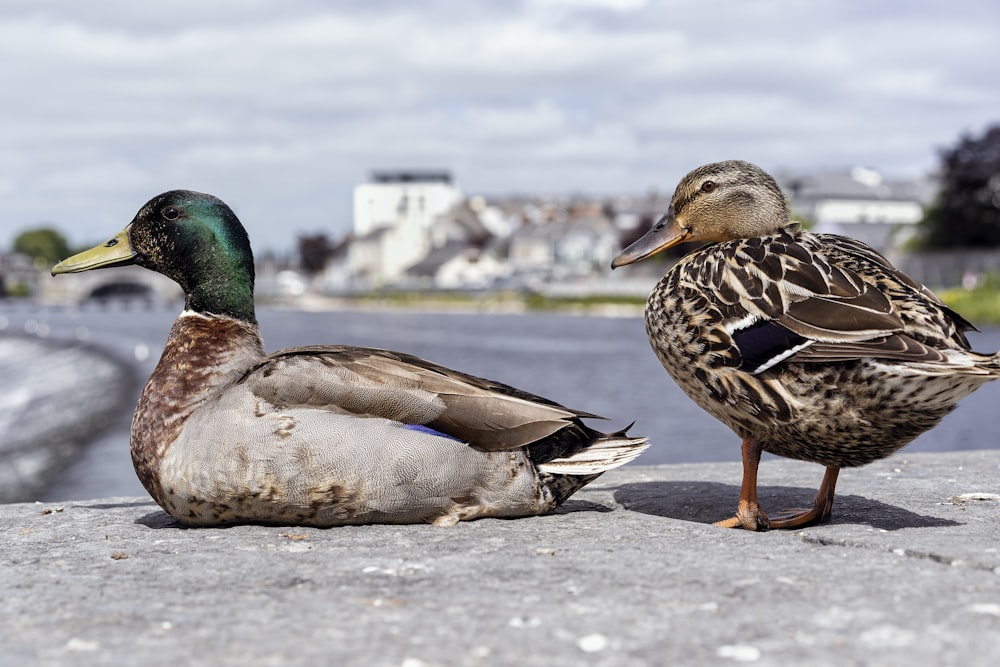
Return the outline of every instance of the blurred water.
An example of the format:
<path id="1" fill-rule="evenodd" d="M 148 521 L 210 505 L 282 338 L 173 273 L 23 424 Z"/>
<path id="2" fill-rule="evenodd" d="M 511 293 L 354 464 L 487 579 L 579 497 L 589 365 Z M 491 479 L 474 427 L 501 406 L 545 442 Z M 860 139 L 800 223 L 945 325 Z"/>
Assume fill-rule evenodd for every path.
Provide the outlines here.
<path id="1" fill-rule="evenodd" d="M 696 407 L 662 370 L 647 342 L 642 321 L 639 317 L 611 318 L 549 314 L 505 315 L 346 311 L 310 312 L 264 308 L 258 314 L 267 350 L 309 344 L 338 343 L 386 348 L 411 353 L 450 367 L 510 384 L 578 409 L 608 417 L 608 431 L 636 421 L 631 433 L 651 436 L 653 445 L 637 462 L 643 464 L 739 460 L 739 441 L 730 431 Z M 131 363 L 143 379 L 152 371 L 177 309 L 42 309 L 8 306 L 0 310 L 0 333 L 44 330 L 48 340 L 70 341 L 84 339 Z M 75 464 L 48 489 L 42 499 L 55 501 L 144 494 L 132 469 L 128 448 L 129 419 L 140 385 L 126 403 L 109 431 L 86 449 Z M 921 437 L 904 451 L 938 451 L 1000 447 L 1000 420 L 993 419 L 1000 397 L 999 381 L 983 388 L 968 398 L 939 427 Z M 973 336 L 973 346 L 984 351 L 1000 350 L 1000 329 Z M 17 391 L 4 382 L 3 392 Z"/>
<path id="2" fill-rule="evenodd" d="M 121 364 L 102 351 L 76 342 L 41 340 L 37 337 L 0 335 L 0 503 L 35 497 L 55 471 L 73 461 L 84 447 L 94 440 L 128 403 L 134 384 L 134 375 L 128 365 Z M 99 386 L 101 391 L 91 391 L 92 386 Z"/>

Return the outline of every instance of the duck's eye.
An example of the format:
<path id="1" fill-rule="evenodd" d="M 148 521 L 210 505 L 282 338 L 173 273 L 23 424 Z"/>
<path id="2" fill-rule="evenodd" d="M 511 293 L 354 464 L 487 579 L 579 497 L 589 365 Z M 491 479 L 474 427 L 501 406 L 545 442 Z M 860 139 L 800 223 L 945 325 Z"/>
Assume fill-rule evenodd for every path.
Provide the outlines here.
<path id="1" fill-rule="evenodd" d="M 707 193 L 711 192 L 715 190 L 717 186 L 716 182 L 710 180 L 706 180 L 701 186 L 701 191 Z"/>
<path id="2" fill-rule="evenodd" d="M 167 207 L 162 210 L 162 217 L 168 221 L 172 221 L 176 220 L 179 216 L 179 210 L 173 207 Z"/>

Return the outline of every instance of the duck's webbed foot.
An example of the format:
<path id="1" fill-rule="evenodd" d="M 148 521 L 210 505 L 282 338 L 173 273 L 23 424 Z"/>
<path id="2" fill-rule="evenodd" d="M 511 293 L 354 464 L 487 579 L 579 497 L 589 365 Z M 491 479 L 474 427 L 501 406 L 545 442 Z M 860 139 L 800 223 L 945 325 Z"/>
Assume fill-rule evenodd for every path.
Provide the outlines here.
<path id="1" fill-rule="evenodd" d="M 728 519 L 716 522 L 712 525 L 728 528 L 741 528 L 753 531 L 767 531 L 771 526 L 771 521 L 761 508 L 755 503 L 752 504 L 741 498 L 735 515 Z"/>
<path id="2" fill-rule="evenodd" d="M 743 464 L 743 474 L 739 504 L 736 513 L 732 518 L 717 522 L 713 525 L 730 528 L 741 528 L 752 531 L 767 530 L 770 526 L 770 522 L 767 516 L 759 506 L 757 496 L 757 474 L 762 448 L 761 444 L 753 438 L 744 438 L 741 445 Z"/>
<path id="3" fill-rule="evenodd" d="M 832 509 L 835 493 L 836 482 L 839 474 L 839 468 L 834 466 L 828 466 L 819 490 L 814 500 L 813 507 L 808 509 L 791 509 L 776 514 L 771 518 L 770 527 L 775 529 L 804 527 L 816 523 L 829 521 L 832 515 Z"/>

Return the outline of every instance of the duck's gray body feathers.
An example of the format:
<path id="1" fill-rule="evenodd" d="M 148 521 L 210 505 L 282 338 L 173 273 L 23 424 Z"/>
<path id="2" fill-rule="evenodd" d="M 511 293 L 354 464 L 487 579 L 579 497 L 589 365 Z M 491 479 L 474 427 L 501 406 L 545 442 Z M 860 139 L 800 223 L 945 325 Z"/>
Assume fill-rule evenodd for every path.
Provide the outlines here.
<path id="1" fill-rule="evenodd" d="M 185 310 L 173 325 L 159 362 L 140 397 L 132 423 L 131 452 L 139 480 L 163 508 L 186 525 L 222 525 L 246 522 L 322 526 L 383 522 L 448 524 L 481 516 L 527 516 L 549 511 L 599 474 L 635 458 L 648 446 L 645 438 L 595 431 L 581 420 L 594 416 L 508 386 L 464 374 L 405 354 L 345 346 L 302 347 L 265 355 L 255 315 L 253 255 L 245 229 L 225 202 L 204 193 L 176 190 L 152 198 L 118 236 L 56 264 L 54 275 L 136 263 L 176 280 L 185 292 Z"/>
<path id="2" fill-rule="evenodd" d="M 510 517 L 546 513 L 602 471 L 631 459 L 645 448 L 645 441 L 620 434 L 603 435 L 582 425 L 578 413 L 508 387 L 469 376 L 411 357 L 381 350 L 338 346 L 298 348 L 264 356 L 256 326 L 234 320 L 188 313 L 177 320 L 159 364 L 142 395 L 133 424 L 133 455 L 140 478 L 157 502 L 186 525 L 212 525 L 255 522 L 324 526 L 370 523 L 454 522 L 484 516 Z"/>

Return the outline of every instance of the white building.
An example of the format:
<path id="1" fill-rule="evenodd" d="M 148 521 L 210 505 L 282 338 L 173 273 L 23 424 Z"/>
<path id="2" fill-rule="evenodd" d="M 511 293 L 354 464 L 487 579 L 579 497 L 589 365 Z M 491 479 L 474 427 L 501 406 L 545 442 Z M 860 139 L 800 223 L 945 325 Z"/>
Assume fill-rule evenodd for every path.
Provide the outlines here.
<path id="1" fill-rule="evenodd" d="M 375 171 L 368 182 L 357 185 L 354 190 L 354 232 L 356 237 L 363 237 L 378 229 L 403 225 L 416 225 L 425 230 L 429 228 L 436 217 L 448 211 L 463 198 L 462 192 L 452 184 L 450 172 L 442 171 Z"/>
<path id="2" fill-rule="evenodd" d="M 450 173 L 443 171 L 377 171 L 372 173 L 370 180 L 354 188 L 354 237 L 349 254 L 348 263 L 350 275 L 369 285 L 376 286 L 395 283 L 400 279 L 407 268 L 424 259 L 432 249 L 431 230 L 435 221 L 463 199 L 461 191 L 452 184 Z"/>

